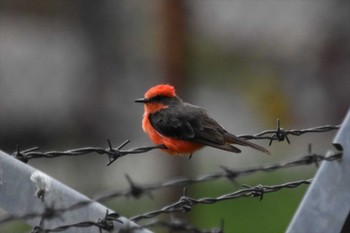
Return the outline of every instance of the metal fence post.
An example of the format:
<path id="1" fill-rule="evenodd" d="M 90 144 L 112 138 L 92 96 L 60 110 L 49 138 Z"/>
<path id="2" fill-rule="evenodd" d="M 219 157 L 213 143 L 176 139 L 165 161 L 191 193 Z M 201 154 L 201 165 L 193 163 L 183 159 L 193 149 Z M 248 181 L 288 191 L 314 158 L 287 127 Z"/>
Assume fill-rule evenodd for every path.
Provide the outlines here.
<path id="1" fill-rule="evenodd" d="M 38 173 L 38 170 L 16 159 L 0 150 L 0 207 L 15 216 L 22 216 L 29 213 L 43 213 L 46 207 L 52 207 L 56 209 L 66 208 L 82 201 L 91 201 L 89 198 L 63 184 L 51 177 L 42 173 Z M 46 218 L 44 221 L 44 228 L 50 229 L 64 225 L 77 223 L 85 221 L 96 221 L 105 217 L 108 208 L 96 202 L 93 202 L 87 205 L 67 211 L 63 211 L 59 215 L 52 218 Z M 140 228 L 137 224 L 124 217 L 119 217 L 117 221 L 113 221 L 114 227 L 113 232 L 120 232 L 123 230 L 133 228 L 135 233 L 150 233 L 152 232 L 144 228 Z M 99 232 L 95 227 L 91 227 L 77 228 L 73 227 L 61 232 L 71 232 L 80 233 Z M 42 217 L 31 217 L 23 220 L 34 227 L 39 225 Z M 41 188 L 48 189 L 44 201 L 35 196 L 38 188 L 37 186 L 41 186 Z M 34 173 L 39 174 L 39 178 L 30 179 Z M 108 213 L 114 213 L 110 209 Z"/>
<path id="2" fill-rule="evenodd" d="M 350 109 L 342 125 L 333 142 L 336 148 L 342 151 L 343 155 L 341 160 L 330 163 L 324 162 L 321 165 L 313 181 L 304 197 L 295 214 L 286 232 L 289 233 L 331 233 L 329 232 L 336 233 L 345 232 L 344 229 L 349 227 L 347 217 L 349 218 L 350 208 Z"/>

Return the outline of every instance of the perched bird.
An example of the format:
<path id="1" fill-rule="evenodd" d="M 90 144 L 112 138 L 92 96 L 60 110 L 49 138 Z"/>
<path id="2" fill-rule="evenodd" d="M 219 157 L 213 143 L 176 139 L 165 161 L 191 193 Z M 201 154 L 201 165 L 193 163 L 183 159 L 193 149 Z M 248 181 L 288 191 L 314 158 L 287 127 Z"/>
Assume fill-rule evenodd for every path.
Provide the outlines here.
<path id="1" fill-rule="evenodd" d="M 176 94 L 173 86 L 166 84 L 161 84 L 151 88 L 145 93 L 144 98 L 137 99 L 135 102 L 144 104 L 144 113 L 142 123 L 142 128 L 148 135 L 153 142 L 158 145 L 163 145 L 166 147 L 165 151 L 172 155 L 188 154 L 192 155 L 193 152 L 205 146 L 209 146 L 228 151 L 238 153 L 242 151 L 231 144 L 236 144 L 242 146 L 247 146 L 262 152 L 269 154 L 268 150 L 260 146 L 229 133 L 212 118 L 207 114 L 205 110 L 199 107 L 182 101 Z"/>

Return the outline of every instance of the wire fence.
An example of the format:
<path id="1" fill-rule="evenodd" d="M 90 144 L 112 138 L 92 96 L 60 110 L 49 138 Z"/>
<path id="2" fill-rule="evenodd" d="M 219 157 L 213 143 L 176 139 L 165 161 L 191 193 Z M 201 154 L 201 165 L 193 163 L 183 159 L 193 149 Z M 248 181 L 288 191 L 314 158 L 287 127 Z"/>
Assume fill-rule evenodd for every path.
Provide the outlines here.
<path id="1" fill-rule="evenodd" d="M 120 158 L 130 154 L 142 154 L 155 149 L 166 149 L 165 145 L 158 145 L 145 147 L 141 147 L 124 150 L 123 149 L 131 140 L 126 140 L 116 148 L 113 148 L 111 141 L 107 139 L 108 148 L 96 147 L 87 147 L 74 149 L 63 151 L 56 151 L 42 152 L 38 151 L 40 147 L 35 147 L 27 149 L 21 151 L 19 146 L 17 144 L 17 151 L 11 154 L 15 158 L 26 163 L 31 159 L 48 158 L 53 158 L 65 156 L 78 156 L 90 154 L 95 153 L 102 155 L 107 155 L 109 162 L 107 165 L 108 166 Z M 246 140 L 270 140 L 269 145 L 271 145 L 273 141 L 277 141 L 281 142 L 286 140 L 289 144 L 290 142 L 289 135 L 295 136 L 299 136 L 308 133 L 319 133 L 328 132 L 337 129 L 339 129 L 340 125 L 333 126 L 329 125 L 321 126 L 305 129 L 297 130 L 298 129 L 286 130 L 280 127 L 280 121 L 278 118 L 277 123 L 277 129 L 271 130 L 266 130 L 262 132 L 256 134 L 250 135 L 246 134 L 237 136 Z"/>
<path id="2" fill-rule="evenodd" d="M 119 213 L 107 213 L 96 221 L 85 221 L 53 228 L 49 229 L 44 227 L 45 220 L 55 218 L 59 218 L 63 212 L 74 210 L 90 204 L 94 202 L 105 202 L 120 197 L 126 197 L 139 198 L 145 195 L 149 195 L 157 190 L 173 187 L 184 187 L 183 195 L 175 202 L 156 210 L 130 217 L 130 220 L 137 222 L 148 219 L 147 222 L 137 227 L 130 227 L 125 228 L 124 232 L 134 232 L 134 230 L 141 228 L 165 228 L 172 232 L 219 233 L 224 232 L 224 222 L 221 221 L 220 226 L 212 229 L 204 230 L 200 229 L 188 222 L 178 219 L 171 218 L 167 221 L 156 219 L 159 215 L 178 213 L 188 213 L 195 205 L 209 205 L 224 201 L 247 197 L 257 197 L 262 201 L 264 195 L 270 193 L 286 189 L 296 188 L 302 185 L 307 185 L 311 183 L 312 179 L 299 180 L 275 185 L 267 185 L 245 186 L 241 189 L 215 197 L 203 197 L 198 199 L 191 197 L 186 194 L 186 188 L 194 184 L 225 179 L 237 183 L 236 179 L 241 176 L 245 176 L 260 172 L 269 172 L 292 167 L 308 165 L 314 165 L 318 166 L 321 161 L 330 162 L 341 159 L 343 153 L 337 152 L 327 156 L 319 154 L 312 153 L 310 146 L 307 154 L 294 159 L 273 164 L 254 167 L 239 170 L 221 166 L 220 171 L 209 174 L 205 174 L 190 178 L 177 178 L 154 184 L 137 184 L 129 175 L 125 175 L 130 187 L 125 190 L 120 190 L 97 195 L 91 200 L 77 202 L 73 205 L 63 208 L 55 208 L 52 206 L 46 206 L 44 211 L 40 213 L 27 213 L 20 216 L 8 216 L 0 219 L 0 224 L 20 219 L 24 220 L 37 217 L 41 218 L 39 226 L 35 226 L 31 232 L 36 233 L 60 232 L 68 229 L 79 228 L 96 227 L 100 232 L 113 230 L 113 221 L 119 221 Z M 130 154 L 141 154 L 156 149 L 167 149 L 162 145 L 134 148 L 128 150 L 122 149 L 131 141 L 127 140 L 114 149 L 111 143 L 107 138 L 108 148 L 92 147 L 87 147 L 63 151 L 58 151 L 40 152 L 38 147 L 22 150 L 17 145 L 17 149 L 11 156 L 25 163 L 32 159 L 45 158 L 55 158 L 61 156 L 77 156 L 95 153 L 102 155 L 107 155 L 109 161 L 107 165 L 111 164 L 120 158 Z M 305 129 L 298 130 L 294 129 L 290 130 L 285 130 L 279 126 L 281 121 L 277 120 L 277 129 L 264 131 L 253 135 L 239 135 L 239 137 L 249 140 L 270 140 L 270 146 L 273 141 L 286 141 L 290 143 L 289 136 L 300 136 L 307 133 L 323 133 L 338 129 L 340 125 L 333 126 L 328 125 Z M 44 200 L 45 196 L 45 189 L 43 190 L 37 190 L 38 197 Z"/>

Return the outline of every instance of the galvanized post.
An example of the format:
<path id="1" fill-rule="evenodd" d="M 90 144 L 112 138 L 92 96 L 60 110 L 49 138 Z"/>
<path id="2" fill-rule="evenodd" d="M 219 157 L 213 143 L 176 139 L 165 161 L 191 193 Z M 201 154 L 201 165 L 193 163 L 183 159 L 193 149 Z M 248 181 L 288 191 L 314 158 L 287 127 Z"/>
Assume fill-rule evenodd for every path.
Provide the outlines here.
<path id="1" fill-rule="evenodd" d="M 344 232 L 345 227 L 349 228 L 344 224 L 349 224 L 349 220 L 346 220 L 350 212 L 350 109 L 343 123 L 333 142 L 335 147 L 343 153 L 341 160 L 330 162 L 323 162 L 320 167 L 313 181 L 304 197 L 293 218 L 286 232 L 289 233 L 337 233 Z M 332 152 L 328 152 L 328 154 L 332 154 Z"/>
<path id="2" fill-rule="evenodd" d="M 55 209 L 63 209 L 83 201 L 91 201 L 89 198 L 63 184 L 51 177 L 24 163 L 1 151 L 0 152 L 0 207 L 12 215 L 17 216 L 22 216 L 29 213 L 43 213 L 46 207 L 52 207 Z M 65 225 L 88 221 L 96 221 L 105 217 L 107 209 L 111 214 L 113 211 L 95 201 L 89 204 L 75 209 L 71 209 L 51 218 L 46 218 L 43 223 L 46 230 Z M 133 232 L 144 233 L 149 233 L 152 231 L 138 227 L 135 223 L 124 217 L 119 217 L 117 221 L 113 221 L 114 229 L 112 232 L 119 232 L 126 229 L 134 229 Z M 92 227 L 76 228 L 70 228 L 62 232 L 66 233 L 71 232 L 79 233 L 100 232 L 93 225 Z M 34 217 L 23 220 L 34 227 L 40 224 L 42 217 Z M 38 198 L 36 193 L 41 190 L 45 194 L 44 201 Z"/>

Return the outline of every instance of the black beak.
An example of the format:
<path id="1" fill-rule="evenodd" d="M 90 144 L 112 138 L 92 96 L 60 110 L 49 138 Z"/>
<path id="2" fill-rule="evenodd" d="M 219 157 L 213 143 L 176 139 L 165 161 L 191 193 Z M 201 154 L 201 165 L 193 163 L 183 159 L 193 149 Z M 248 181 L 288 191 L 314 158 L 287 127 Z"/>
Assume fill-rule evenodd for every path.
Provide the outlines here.
<path id="1" fill-rule="evenodd" d="M 139 103 L 146 103 L 150 100 L 146 98 L 140 98 L 135 100 L 134 101 L 134 102 Z"/>

